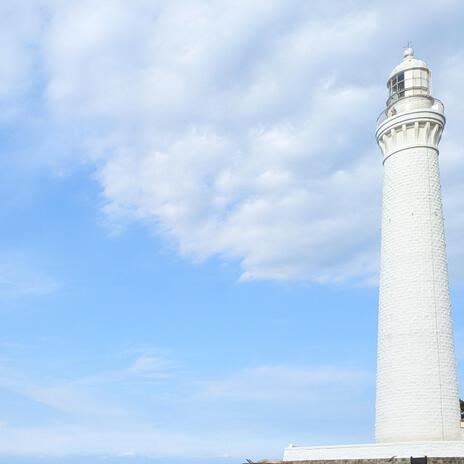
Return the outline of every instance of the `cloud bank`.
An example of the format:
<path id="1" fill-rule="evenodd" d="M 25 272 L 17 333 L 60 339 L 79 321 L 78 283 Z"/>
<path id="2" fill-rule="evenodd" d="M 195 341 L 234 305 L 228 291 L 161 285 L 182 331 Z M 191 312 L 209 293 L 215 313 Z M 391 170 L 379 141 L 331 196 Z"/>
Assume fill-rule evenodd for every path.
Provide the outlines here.
<path id="1" fill-rule="evenodd" d="M 394 16 L 385 3 L 280 1 L 228 2 L 158 2 L 139 0 L 134 2 L 108 1 L 30 2 L 30 16 L 43 27 L 32 30 L 35 47 L 28 51 L 29 36 L 8 40 L 2 52 L 4 60 L 19 47 L 29 58 L 16 63 L 13 82 L 25 81 L 27 72 L 40 76 L 39 98 L 50 124 L 80 147 L 72 162 L 92 163 L 102 193 L 104 213 L 115 228 L 140 220 L 162 236 L 174 251 L 197 262 L 213 257 L 240 264 L 242 280 L 261 279 L 339 284 L 375 284 L 377 279 L 381 197 L 381 158 L 374 139 L 375 118 L 384 105 L 386 75 L 401 57 L 401 43 L 392 43 L 391 38 L 417 37 L 421 58 L 431 57 L 449 114 L 457 121 L 460 114 L 462 59 L 453 45 L 446 54 L 437 54 L 429 43 L 428 30 L 433 25 L 445 28 L 451 17 L 459 18 L 460 2 L 448 1 L 422 12 L 413 1 L 404 6 L 403 17 Z M 460 240 L 463 222 L 460 205 L 464 186 L 462 181 L 463 155 L 456 122 L 448 128 L 443 144 L 443 165 L 448 234 L 453 279 L 464 278 Z M 405 21 L 413 11 L 416 22 Z M 395 53 L 383 53 L 395 47 Z"/>

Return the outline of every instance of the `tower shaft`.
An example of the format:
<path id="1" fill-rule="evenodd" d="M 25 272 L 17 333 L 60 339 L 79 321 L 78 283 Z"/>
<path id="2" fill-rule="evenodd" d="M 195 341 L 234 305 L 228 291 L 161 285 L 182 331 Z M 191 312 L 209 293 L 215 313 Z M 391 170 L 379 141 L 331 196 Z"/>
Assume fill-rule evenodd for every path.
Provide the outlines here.
<path id="1" fill-rule="evenodd" d="M 459 402 L 453 333 L 452 327 L 438 157 L 438 145 L 445 122 L 442 103 L 428 95 L 408 91 L 407 76 L 417 68 L 413 58 L 409 69 L 404 64 L 401 73 L 406 80 L 397 96 L 390 97 L 387 109 L 378 125 L 377 138 L 384 155 L 384 177 L 378 341 L 376 417 L 376 442 L 461 440 Z"/>

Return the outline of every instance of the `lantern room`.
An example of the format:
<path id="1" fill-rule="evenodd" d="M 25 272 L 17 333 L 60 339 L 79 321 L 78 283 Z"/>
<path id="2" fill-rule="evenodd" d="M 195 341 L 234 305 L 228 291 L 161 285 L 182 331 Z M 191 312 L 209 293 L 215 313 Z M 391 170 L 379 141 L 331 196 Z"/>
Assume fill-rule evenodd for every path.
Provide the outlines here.
<path id="1" fill-rule="evenodd" d="M 403 59 L 399 65 L 395 67 L 390 76 L 387 84 L 389 93 L 389 97 L 387 101 L 387 106 L 390 106 L 400 99 L 405 97 L 422 96 L 430 96 L 431 92 L 431 80 L 430 71 L 425 62 L 414 57 L 412 48 L 406 48 L 404 52 Z"/>

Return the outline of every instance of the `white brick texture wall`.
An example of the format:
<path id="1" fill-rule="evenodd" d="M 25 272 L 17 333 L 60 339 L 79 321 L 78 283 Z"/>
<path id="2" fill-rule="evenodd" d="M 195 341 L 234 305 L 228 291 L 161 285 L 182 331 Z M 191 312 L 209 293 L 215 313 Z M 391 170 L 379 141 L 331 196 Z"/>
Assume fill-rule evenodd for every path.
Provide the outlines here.
<path id="1" fill-rule="evenodd" d="M 455 355 L 451 316 L 438 157 L 438 145 L 444 121 L 431 114 L 422 114 L 419 118 L 398 118 L 398 125 L 394 120 L 386 123 L 387 128 L 378 132 L 379 143 L 385 153 L 379 310 L 376 418 L 376 439 L 378 443 L 416 441 L 461 440 L 461 433 Z"/>

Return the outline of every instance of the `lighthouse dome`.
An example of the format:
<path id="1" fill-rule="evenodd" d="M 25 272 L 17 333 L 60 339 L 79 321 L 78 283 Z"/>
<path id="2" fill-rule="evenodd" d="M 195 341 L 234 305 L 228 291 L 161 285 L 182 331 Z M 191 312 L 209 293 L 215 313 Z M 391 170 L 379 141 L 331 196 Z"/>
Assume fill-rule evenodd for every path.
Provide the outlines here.
<path id="1" fill-rule="evenodd" d="M 412 69 L 424 69 L 430 71 L 427 65 L 424 61 L 419 59 L 414 56 L 414 52 L 412 48 L 409 47 L 404 50 L 403 56 L 403 60 L 394 68 L 390 74 L 389 79 L 390 79 L 395 75 L 401 72 Z"/>

